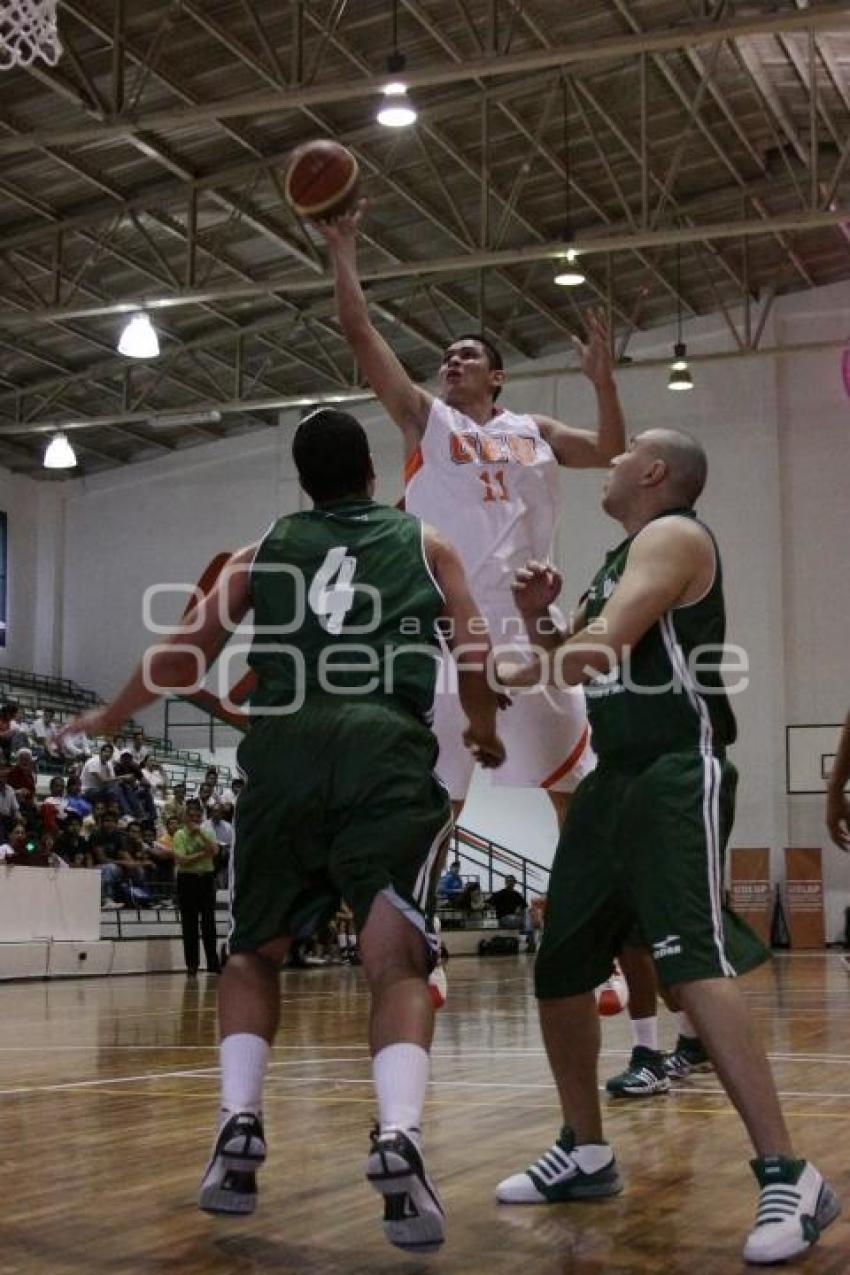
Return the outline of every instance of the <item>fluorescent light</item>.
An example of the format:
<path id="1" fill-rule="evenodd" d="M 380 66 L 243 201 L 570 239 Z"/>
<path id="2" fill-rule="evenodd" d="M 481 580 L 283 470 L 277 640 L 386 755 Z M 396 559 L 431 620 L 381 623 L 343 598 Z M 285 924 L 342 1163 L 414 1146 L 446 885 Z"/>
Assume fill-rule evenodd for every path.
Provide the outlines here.
<path id="1" fill-rule="evenodd" d="M 57 433 L 51 440 L 46 449 L 43 461 L 43 466 L 48 469 L 66 469 L 75 467 L 77 463 L 77 457 L 65 434 Z"/>
<path id="2" fill-rule="evenodd" d="M 393 82 L 386 85 L 383 90 L 386 100 L 377 113 L 377 121 L 382 125 L 389 128 L 399 128 L 409 126 L 417 120 L 417 113 L 407 95 L 406 86 L 400 82 Z"/>
<path id="3" fill-rule="evenodd" d="M 220 411 L 213 409 L 195 412 L 160 413 L 148 418 L 148 425 L 155 428 L 173 428 L 185 426 L 209 424 L 218 424 L 222 418 Z"/>
<path id="4" fill-rule="evenodd" d="M 580 286 L 586 282 L 586 276 L 576 264 L 578 255 L 574 248 L 570 248 L 558 259 L 566 263 L 563 267 L 558 267 L 553 282 L 560 286 L 571 287 Z"/>
<path id="5" fill-rule="evenodd" d="M 674 368 L 671 372 L 668 382 L 668 389 L 672 391 L 677 391 L 681 392 L 693 390 L 693 380 L 689 370 L 686 366 L 683 370 Z"/>
<path id="6" fill-rule="evenodd" d="M 118 352 L 127 357 L 143 359 L 154 358 L 159 355 L 160 349 L 157 334 L 147 314 L 143 313 L 137 313 L 128 321 L 123 330 L 117 346 Z"/>

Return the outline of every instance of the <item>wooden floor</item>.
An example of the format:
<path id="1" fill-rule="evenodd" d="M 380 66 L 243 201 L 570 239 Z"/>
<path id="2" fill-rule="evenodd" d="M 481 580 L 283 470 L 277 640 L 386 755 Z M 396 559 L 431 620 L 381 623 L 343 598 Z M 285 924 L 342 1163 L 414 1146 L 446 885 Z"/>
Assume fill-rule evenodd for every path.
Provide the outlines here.
<path id="1" fill-rule="evenodd" d="M 550 1143 L 559 1125 L 531 996 L 530 957 L 453 961 L 450 1002 L 439 1018 L 426 1129 L 428 1160 L 448 1208 L 448 1241 L 439 1256 L 413 1260 L 385 1245 L 379 1224 L 380 1203 L 361 1179 L 373 1107 L 364 1034 L 367 1000 L 360 971 L 334 968 L 287 974 L 282 989 L 284 1029 L 273 1056 L 266 1106 L 270 1151 L 256 1214 L 243 1222 L 210 1218 L 195 1209 L 196 1184 L 208 1150 L 217 1094 L 214 979 L 191 985 L 178 975 L 8 985 L 0 988 L 0 1275 L 98 1275 L 112 1273 L 200 1275 L 344 1275 L 422 1272 L 523 1275 L 594 1275 L 603 1272 L 723 1273 L 744 1270 L 738 1253 L 751 1220 L 756 1188 L 747 1166 L 748 1144 L 713 1076 L 703 1076 L 662 1097 L 607 1109 L 607 1128 L 626 1180 L 626 1192 L 612 1201 L 540 1208 L 507 1208 L 492 1201 L 496 1181 L 523 1167 Z M 848 1212 L 799 1266 L 814 1275 L 850 1272 L 850 979 L 834 954 L 780 958 L 745 982 L 748 998 L 769 1046 L 794 1137 L 843 1195 Z M 602 1076 L 620 1069 L 628 1047 L 628 1022 L 623 1014 L 605 1024 Z M 664 1043 L 672 1043 L 673 1022 L 662 1018 Z"/>

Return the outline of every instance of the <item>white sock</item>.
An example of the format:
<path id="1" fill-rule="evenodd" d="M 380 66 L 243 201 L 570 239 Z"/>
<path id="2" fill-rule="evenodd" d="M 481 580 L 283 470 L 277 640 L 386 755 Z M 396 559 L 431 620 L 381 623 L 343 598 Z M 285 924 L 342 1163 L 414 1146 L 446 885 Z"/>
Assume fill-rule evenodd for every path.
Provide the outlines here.
<path id="1" fill-rule="evenodd" d="M 631 1020 L 634 1045 L 658 1052 L 658 1016 L 654 1016 Z"/>
<path id="2" fill-rule="evenodd" d="M 678 1033 L 683 1036 L 693 1038 L 699 1038 L 699 1032 L 686 1013 L 679 1011 L 677 1015 Z"/>
<path id="3" fill-rule="evenodd" d="M 610 1164 L 613 1157 L 610 1145 L 606 1144 L 584 1144 L 575 1147 L 571 1154 L 583 1173 L 593 1173 Z"/>
<path id="4" fill-rule="evenodd" d="M 221 1069 L 221 1106 L 224 1111 L 231 1112 L 249 1111 L 259 1115 L 262 1109 L 262 1094 L 266 1070 L 271 1050 L 269 1043 L 262 1037 L 247 1033 L 234 1033 L 222 1039 L 219 1050 Z"/>
<path id="5" fill-rule="evenodd" d="M 407 1131 L 420 1127 L 429 1073 L 429 1055 L 423 1047 L 410 1043 L 397 1043 L 382 1048 L 372 1059 L 372 1075 L 377 1098 L 381 1131 L 396 1129 Z"/>

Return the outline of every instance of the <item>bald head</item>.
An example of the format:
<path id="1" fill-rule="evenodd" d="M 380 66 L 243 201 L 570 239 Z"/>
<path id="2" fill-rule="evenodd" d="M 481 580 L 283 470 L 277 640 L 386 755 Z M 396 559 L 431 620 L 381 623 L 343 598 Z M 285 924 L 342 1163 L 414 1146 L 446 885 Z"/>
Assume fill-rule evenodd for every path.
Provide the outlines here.
<path id="1" fill-rule="evenodd" d="M 639 437 L 648 443 L 658 459 L 662 460 L 666 466 L 665 484 L 674 502 L 689 507 L 694 504 L 701 494 L 707 478 L 707 457 L 701 444 L 687 432 L 666 428 L 645 430 Z"/>

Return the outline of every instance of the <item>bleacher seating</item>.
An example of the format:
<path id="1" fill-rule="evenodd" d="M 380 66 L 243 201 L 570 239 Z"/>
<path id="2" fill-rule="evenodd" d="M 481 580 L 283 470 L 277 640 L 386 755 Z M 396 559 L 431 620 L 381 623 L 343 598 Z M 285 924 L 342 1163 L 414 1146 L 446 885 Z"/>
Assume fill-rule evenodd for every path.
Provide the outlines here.
<path id="1" fill-rule="evenodd" d="M 22 716 L 31 720 L 39 709 L 53 711 L 58 722 L 64 722 L 104 702 L 94 691 L 80 686 L 72 680 L 10 668 L 0 668 L 0 703 L 12 700 L 20 705 Z M 145 731 L 145 741 L 162 765 L 170 786 L 181 781 L 191 787 L 203 780 L 208 763 L 199 752 L 177 748 L 167 740 L 151 736 Z M 143 728 L 133 719 L 129 719 L 122 733 L 129 735 Z M 218 765 L 220 779 L 228 784 L 232 776 L 230 767 Z M 41 768 L 48 771 L 62 768 L 47 761 Z"/>

